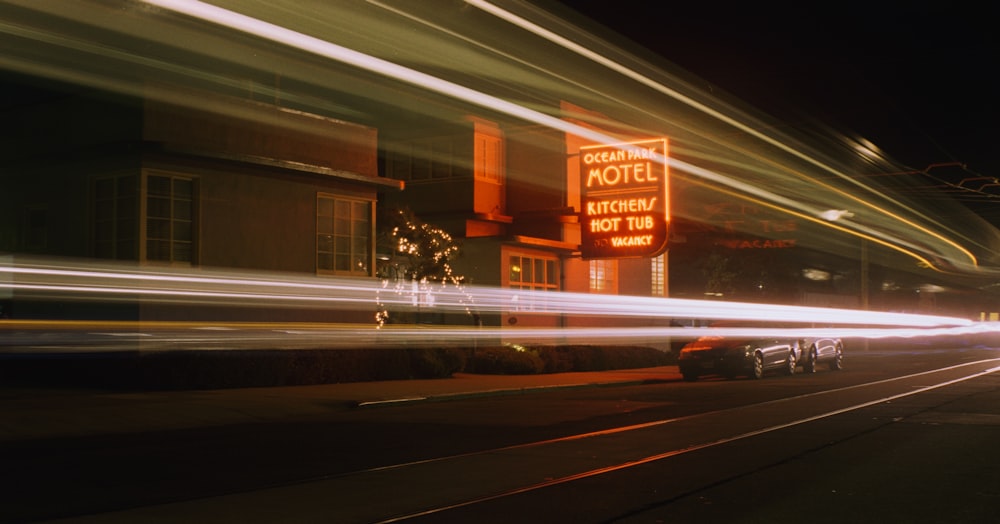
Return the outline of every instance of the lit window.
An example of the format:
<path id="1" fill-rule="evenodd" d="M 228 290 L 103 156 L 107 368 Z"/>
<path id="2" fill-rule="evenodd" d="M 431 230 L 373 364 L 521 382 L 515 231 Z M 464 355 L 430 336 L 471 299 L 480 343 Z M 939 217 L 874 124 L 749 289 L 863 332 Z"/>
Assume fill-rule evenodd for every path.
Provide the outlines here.
<path id="1" fill-rule="evenodd" d="M 508 257 L 508 284 L 511 288 L 538 291 L 558 291 L 559 287 L 556 258 L 513 254 Z M 535 297 L 530 295 L 526 297 L 513 296 L 512 311 L 532 311 L 544 306 Z"/>
<path id="2" fill-rule="evenodd" d="M 666 296 L 666 277 L 665 273 L 666 265 L 666 254 L 662 254 L 651 259 L 651 296 Z"/>
<path id="3" fill-rule="evenodd" d="M 591 260 L 589 264 L 590 274 L 590 288 L 591 292 L 613 294 L 617 292 L 616 282 L 617 266 L 617 261 L 613 260 L 608 260 L 600 259 L 598 260 Z"/>
<path id="4" fill-rule="evenodd" d="M 541 290 L 558 290 L 558 280 L 556 259 L 539 257 L 516 255 L 510 255 L 509 260 L 509 285 L 513 288 Z"/>
<path id="5" fill-rule="evenodd" d="M 500 130 L 491 130 L 494 134 L 486 134 L 477 127 L 475 135 L 475 177 L 497 183 L 502 183 L 504 172 L 503 138 L 498 134 Z"/>
<path id="6" fill-rule="evenodd" d="M 317 195 L 317 271 L 346 275 L 370 276 L 372 243 L 372 209 L 373 205 L 371 201 L 338 198 L 330 195 Z"/>

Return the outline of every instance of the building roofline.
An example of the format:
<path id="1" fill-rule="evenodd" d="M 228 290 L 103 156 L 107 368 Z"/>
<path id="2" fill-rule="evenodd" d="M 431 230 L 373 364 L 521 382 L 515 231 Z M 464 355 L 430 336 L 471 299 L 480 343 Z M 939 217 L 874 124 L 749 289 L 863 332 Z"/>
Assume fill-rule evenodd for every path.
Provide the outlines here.
<path id="1" fill-rule="evenodd" d="M 405 188 L 405 181 L 391 178 L 365 175 L 350 171 L 333 169 L 328 167 L 300 162 L 246 154 L 239 154 L 172 147 L 165 147 L 164 152 L 181 154 L 203 158 L 215 159 L 267 167 L 271 167 L 300 172 L 321 175 L 353 182 L 384 187 L 401 191 Z"/>
<path id="2" fill-rule="evenodd" d="M 579 244 L 521 235 L 514 235 L 510 238 L 512 242 L 521 245 L 544 248 L 557 250 L 570 253 L 579 252 L 580 248 Z"/>

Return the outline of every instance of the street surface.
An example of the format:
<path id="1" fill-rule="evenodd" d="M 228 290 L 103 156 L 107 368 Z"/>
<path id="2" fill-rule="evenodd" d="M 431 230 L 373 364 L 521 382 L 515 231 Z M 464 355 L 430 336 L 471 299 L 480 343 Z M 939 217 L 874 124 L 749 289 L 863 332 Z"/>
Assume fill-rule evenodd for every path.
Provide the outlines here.
<path id="1" fill-rule="evenodd" d="M 263 388 L 246 392 L 248 413 L 261 403 L 288 403 L 289 417 L 217 425 L 210 420 L 173 429 L 157 428 L 154 413 L 169 413 L 171 395 L 189 400 L 198 393 L 210 402 L 212 392 L 182 392 L 152 396 L 122 394 L 125 400 L 149 407 L 151 430 L 4 440 L 0 460 L 5 466 L 1 522 L 495 522 L 981 522 L 990 520 L 1000 499 L 1000 446 L 1000 354 L 996 349 L 913 346 L 871 352 L 848 346 L 843 371 L 735 380 L 668 381 L 610 386 L 537 389 L 502 394 L 459 396 L 447 401 L 412 401 L 363 407 L 309 397 L 310 410 L 300 405 L 302 398 Z M 89 392 L 78 392 L 66 405 L 84 414 Z M 65 393 L 39 392 L 56 403 Z"/>

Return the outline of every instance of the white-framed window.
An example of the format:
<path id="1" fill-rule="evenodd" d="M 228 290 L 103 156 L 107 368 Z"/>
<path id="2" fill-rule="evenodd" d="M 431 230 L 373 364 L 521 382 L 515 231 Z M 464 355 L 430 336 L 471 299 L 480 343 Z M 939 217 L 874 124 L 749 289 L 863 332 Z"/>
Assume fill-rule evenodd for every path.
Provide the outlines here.
<path id="1" fill-rule="evenodd" d="M 589 261 L 589 289 L 593 293 L 617 294 L 617 260 L 601 259 L 597 259 Z"/>
<path id="2" fill-rule="evenodd" d="M 530 291 L 559 291 L 559 266 L 557 258 L 539 254 L 517 253 L 510 253 L 507 257 L 508 286 L 515 289 Z M 546 308 L 545 301 L 532 294 L 514 294 L 511 298 L 510 311 L 534 311 Z"/>
<path id="3" fill-rule="evenodd" d="M 537 290 L 557 291 L 559 287 L 558 265 L 556 257 L 547 257 L 535 255 L 510 254 L 508 258 L 508 274 L 509 286 L 513 288 Z"/>
<path id="4" fill-rule="evenodd" d="M 327 194 L 317 194 L 317 233 L 316 256 L 317 272 L 351 276 L 371 276 L 373 251 L 373 219 L 374 205 L 372 201 L 344 197 Z"/>
<path id="5" fill-rule="evenodd" d="M 95 178 L 93 188 L 93 204 L 94 214 L 93 231 L 94 253 L 97 258 L 189 265 L 197 262 L 196 240 L 198 211 L 197 178 L 157 171 L 143 172 L 139 174 L 124 174 Z"/>

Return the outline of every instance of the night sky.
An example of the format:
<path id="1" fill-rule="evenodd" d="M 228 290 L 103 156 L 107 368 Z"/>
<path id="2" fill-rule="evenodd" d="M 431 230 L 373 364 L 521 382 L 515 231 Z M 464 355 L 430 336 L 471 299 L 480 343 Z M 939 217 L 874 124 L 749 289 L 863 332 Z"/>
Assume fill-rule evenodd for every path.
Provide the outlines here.
<path id="1" fill-rule="evenodd" d="M 1000 158 L 997 154 L 997 133 L 1000 56 L 993 37 L 1000 9 L 989 3 L 935 2 L 815 2 L 770 4 L 758 2 L 721 3 L 698 0 L 655 2 L 640 0 L 566 0 L 565 4 L 743 101 L 796 127 L 814 118 L 844 134 L 870 140 L 898 162 L 917 170 L 936 163 L 962 162 L 972 175 L 1000 176 Z"/>

